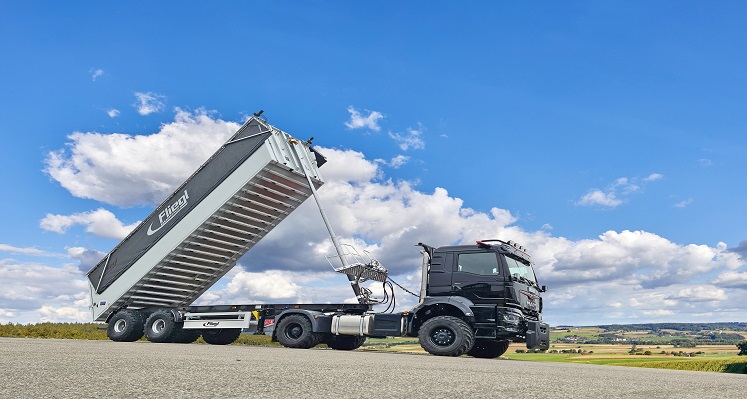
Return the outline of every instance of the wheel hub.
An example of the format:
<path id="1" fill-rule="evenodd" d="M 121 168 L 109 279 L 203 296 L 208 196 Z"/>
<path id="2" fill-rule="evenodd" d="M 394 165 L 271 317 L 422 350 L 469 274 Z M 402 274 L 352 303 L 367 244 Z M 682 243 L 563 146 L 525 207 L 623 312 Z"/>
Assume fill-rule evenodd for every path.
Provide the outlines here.
<path id="1" fill-rule="evenodd" d="M 296 324 L 288 328 L 287 332 L 287 336 L 292 339 L 297 339 L 301 337 L 303 333 L 303 328 L 299 325 Z"/>
<path id="2" fill-rule="evenodd" d="M 434 343 L 440 346 L 447 346 L 454 342 L 455 336 L 451 330 L 444 328 L 435 330 L 432 334 L 431 337 Z"/>

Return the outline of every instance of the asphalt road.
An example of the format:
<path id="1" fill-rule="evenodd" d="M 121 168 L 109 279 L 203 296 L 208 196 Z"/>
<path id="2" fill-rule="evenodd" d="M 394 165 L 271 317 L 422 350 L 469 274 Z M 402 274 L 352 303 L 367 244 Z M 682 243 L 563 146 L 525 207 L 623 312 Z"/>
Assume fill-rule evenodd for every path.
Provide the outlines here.
<path id="1" fill-rule="evenodd" d="M 530 362 L 495 359 L 456 358 L 360 351 L 347 352 L 324 349 L 299 350 L 280 348 L 186 344 L 120 343 L 105 341 L 0 338 L 0 398 L 255 398 L 259 397 L 390 398 L 640 398 L 744 398 L 747 391 L 747 376 L 741 375 L 574 364 Z"/>

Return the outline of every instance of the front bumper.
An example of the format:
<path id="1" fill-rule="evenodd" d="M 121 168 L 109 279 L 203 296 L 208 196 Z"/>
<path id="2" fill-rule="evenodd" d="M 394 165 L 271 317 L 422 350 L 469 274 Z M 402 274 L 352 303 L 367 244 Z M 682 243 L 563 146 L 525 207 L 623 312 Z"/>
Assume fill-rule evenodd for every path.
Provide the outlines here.
<path id="1" fill-rule="evenodd" d="M 527 321 L 526 344 L 527 348 L 531 350 L 536 349 L 545 350 L 549 348 L 549 324 L 536 321 Z"/>

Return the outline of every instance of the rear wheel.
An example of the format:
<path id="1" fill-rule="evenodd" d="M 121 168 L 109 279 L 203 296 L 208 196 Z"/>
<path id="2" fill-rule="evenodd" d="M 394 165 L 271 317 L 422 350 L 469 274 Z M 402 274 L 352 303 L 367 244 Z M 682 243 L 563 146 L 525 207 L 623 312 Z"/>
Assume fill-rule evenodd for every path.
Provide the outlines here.
<path id="1" fill-rule="evenodd" d="M 477 340 L 472 348 L 468 353 L 468 355 L 478 358 L 495 358 L 500 356 L 504 354 L 507 350 L 509 346 L 509 341 L 505 340 L 498 341 L 486 340 Z"/>
<path id="2" fill-rule="evenodd" d="M 241 333 L 241 329 L 210 329 L 208 330 L 202 330 L 202 337 L 205 342 L 209 344 L 216 345 L 225 345 L 233 343 L 239 337 Z"/>
<path id="3" fill-rule="evenodd" d="M 327 339 L 324 342 L 331 348 L 337 350 L 354 350 L 358 348 L 364 344 L 366 340 L 366 336 L 349 336 L 337 335 Z"/>
<path id="4" fill-rule="evenodd" d="M 469 351 L 474 344 L 475 338 L 472 330 L 467 323 L 460 319 L 452 316 L 438 316 L 424 322 L 420 329 L 418 336 L 420 345 L 429 353 L 439 356 L 459 356 Z"/>
<path id="5" fill-rule="evenodd" d="M 179 324 L 174 321 L 174 317 L 171 311 L 163 310 L 158 310 L 152 314 L 147 320 L 145 324 L 145 335 L 148 340 L 155 343 L 175 342 L 174 340 L 181 331 L 181 324 Z"/>
<path id="6" fill-rule="evenodd" d="M 110 320 L 107 327 L 107 335 L 112 341 L 123 342 L 131 342 L 139 340 L 143 336 L 144 330 L 144 325 L 145 321 L 142 313 L 136 310 L 125 309 L 116 313 Z"/>
<path id="7" fill-rule="evenodd" d="M 176 335 L 173 340 L 174 343 L 192 343 L 196 341 L 200 336 L 199 330 L 188 329 L 190 330 L 185 329 L 181 329 Z"/>
<path id="8" fill-rule="evenodd" d="M 312 330 L 312 325 L 310 321 L 306 316 L 298 314 L 293 314 L 282 319 L 277 326 L 276 338 L 281 344 L 287 347 L 307 349 L 315 346 L 321 342 L 324 336 L 322 333 L 314 333 Z"/>

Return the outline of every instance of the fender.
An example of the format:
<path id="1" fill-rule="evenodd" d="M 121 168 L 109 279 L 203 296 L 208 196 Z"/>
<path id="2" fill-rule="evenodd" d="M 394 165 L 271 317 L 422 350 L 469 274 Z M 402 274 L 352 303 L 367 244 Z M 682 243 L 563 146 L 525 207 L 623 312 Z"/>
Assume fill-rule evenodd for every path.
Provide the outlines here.
<path id="1" fill-rule="evenodd" d="M 416 319 L 421 311 L 435 305 L 447 305 L 455 308 L 459 310 L 467 321 L 472 324 L 475 320 L 473 311 L 470 306 L 474 306 L 474 303 L 465 297 L 457 296 L 439 296 L 437 297 L 426 297 L 422 303 L 413 308 L 410 312 Z M 409 334 L 414 332 L 412 319 L 409 320 L 407 329 Z"/>
<path id="2" fill-rule="evenodd" d="M 295 314 L 303 315 L 309 319 L 312 325 L 312 332 L 328 333 L 331 332 L 331 325 L 332 317 L 318 311 L 307 310 L 303 309 L 288 309 L 275 316 L 275 321 L 274 325 L 277 326 L 282 319 L 290 315 Z M 272 341 L 276 343 L 276 329 L 273 328 Z"/>

